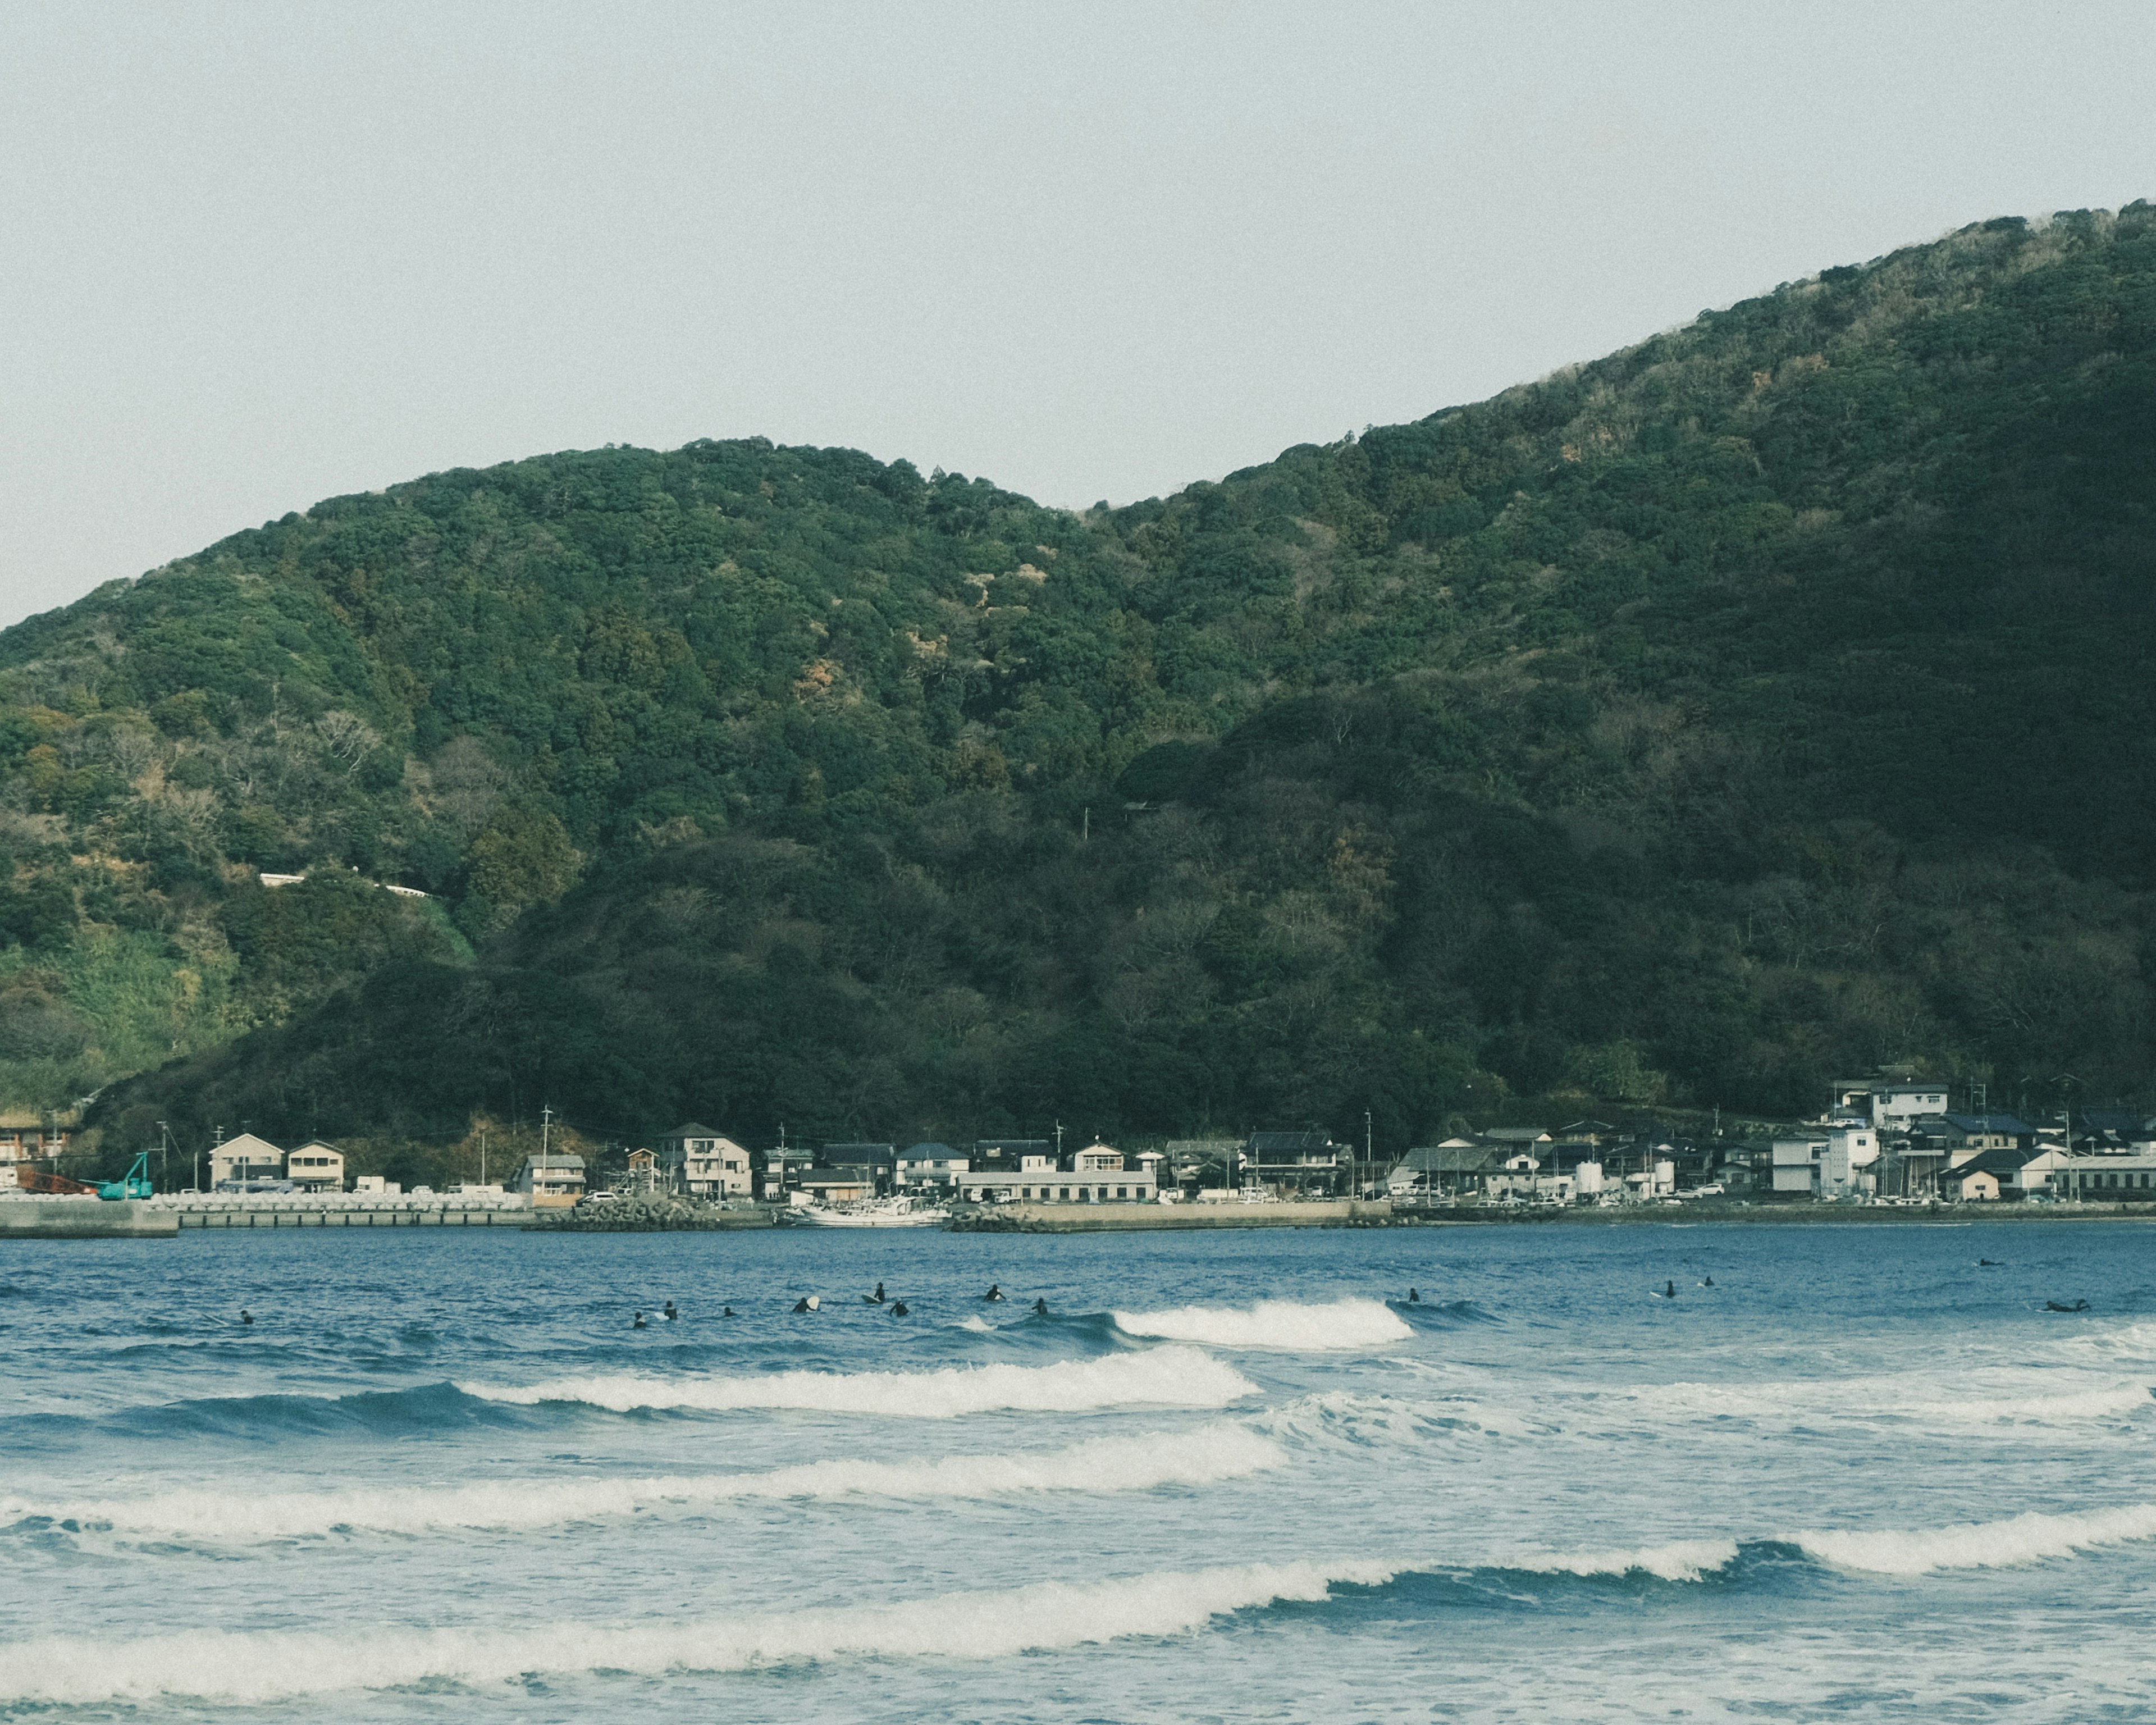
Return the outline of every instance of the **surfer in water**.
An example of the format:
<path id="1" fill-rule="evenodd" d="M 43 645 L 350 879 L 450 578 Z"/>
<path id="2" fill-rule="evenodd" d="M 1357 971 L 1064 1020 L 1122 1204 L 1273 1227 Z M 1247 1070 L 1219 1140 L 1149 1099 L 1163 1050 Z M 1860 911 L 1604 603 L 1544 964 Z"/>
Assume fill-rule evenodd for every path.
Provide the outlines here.
<path id="1" fill-rule="evenodd" d="M 634 1313 L 632 1328 L 640 1330 L 647 1327 L 647 1322 L 644 1316 L 641 1311 L 638 1311 Z"/>
<path id="2" fill-rule="evenodd" d="M 1033 1311 L 1036 1315 L 1049 1316 L 1049 1309 L 1044 1297 L 1038 1297 L 1034 1304 Z"/>
<path id="3" fill-rule="evenodd" d="M 863 1296 L 865 1303 L 880 1305 L 886 1303 L 885 1285 L 880 1281 L 877 1284 L 872 1295 Z"/>
<path id="4" fill-rule="evenodd" d="M 1411 1286 L 1408 1292 L 1408 1303 L 1415 1304 L 1420 1303 L 1420 1298 L 1418 1288 Z"/>
<path id="5" fill-rule="evenodd" d="M 1712 1277 L 1708 1276 L 1699 1284 L 1702 1287 L 1712 1288 L 1715 1285 Z"/>
<path id="6" fill-rule="evenodd" d="M 818 1309 L 819 1302 L 816 1296 L 803 1296 L 797 1303 L 792 1311 L 797 1314 L 811 1312 Z"/>
<path id="7" fill-rule="evenodd" d="M 909 1309 L 905 1301 L 901 1299 L 892 1303 L 891 1309 L 891 1315 L 896 1317 L 902 1317 L 909 1315 Z"/>
<path id="8" fill-rule="evenodd" d="M 672 1321 L 678 1317 L 678 1313 L 674 1302 L 670 1299 L 665 1304 L 661 1315 L 664 1319 Z"/>
<path id="9" fill-rule="evenodd" d="M 2089 1311 L 2089 1302 L 2085 1299 L 2078 1299 L 2070 1305 L 2054 1301 L 2047 1301 L 2046 1309 L 2050 1312 L 2062 1313 L 2076 1313 Z"/>
<path id="10" fill-rule="evenodd" d="M 1673 1280 L 1668 1280 L 1666 1284 L 1666 1287 L 1661 1296 L 1669 1299 L 1673 1299 L 1676 1297 L 1676 1291 L 1675 1288 Z"/>
<path id="11" fill-rule="evenodd" d="M 1002 1301 L 1005 1297 L 998 1285 L 992 1284 L 991 1287 L 982 1297 L 983 1301 L 991 1302 Z"/>
<path id="12" fill-rule="evenodd" d="M 251 1315 L 246 1309 L 243 1308 L 239 1314 L 239 1320 L 243 1325 L 251 1325 L 254 1321 Z"/>
<path id="13" fill-rule="evenodd" d="M 729 1306 L 723 1308 L 721 1316 L 725 1318 L 731 1318 L 737 1316 Z"/>

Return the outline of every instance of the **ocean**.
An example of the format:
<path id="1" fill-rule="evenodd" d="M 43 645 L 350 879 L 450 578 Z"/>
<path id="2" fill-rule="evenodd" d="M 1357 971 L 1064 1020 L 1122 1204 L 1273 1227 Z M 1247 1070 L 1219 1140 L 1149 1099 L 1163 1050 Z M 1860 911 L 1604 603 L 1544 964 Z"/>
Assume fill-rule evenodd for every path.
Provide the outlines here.
<path id="1" fill-rule="evenodd" d="M 185 1234 L 177 1241 L 16 1243 L 0 1252 L 0 1714 L 10 1720 L 679 1721 L 2143 1720 L 2156 1717 L 2148 1626 L 2156 1550 L 2156 1235 L 2133 1222 L 1694 1225 L 1657 1224 L 1047 1237 L 889 1231 L 558 1236 L 475 1230 Z M 880 1280 L 908 1314 L 862 1301 Z"/>

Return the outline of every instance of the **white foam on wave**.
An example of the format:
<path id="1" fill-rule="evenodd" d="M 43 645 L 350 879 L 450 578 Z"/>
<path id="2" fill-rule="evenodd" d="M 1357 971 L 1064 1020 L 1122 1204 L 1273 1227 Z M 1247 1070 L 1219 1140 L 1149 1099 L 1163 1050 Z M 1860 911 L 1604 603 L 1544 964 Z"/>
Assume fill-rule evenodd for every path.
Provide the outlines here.
<path id="1" fill-rule="evenodd" d="M 917 1418 L 948 1418 L 988 1411 L 1078 1412 L 1119 1406 L 1221 1407 L 1256 1394 L 1257 1387 L 1229 1366 L 1192 1348 L 1166 1348 L 1035 1367 L 999 1363 L 910 1373 L 789 1372 L 733 1376 L 665 1378 L 595 1376 L 554 1379 L 524 1387 L 459 1383 L 464 1393 L 493 1401 L 525 1405 L 573 1402 L 614 1411 L 790 1409 Z"/>
<path id="2" fill-rule="evenodd" d="M 1738 1547 L 1732 1540 L 1688 1540 L 1655 1547 L 1574 1553 L 1525 1553 L 1505 1560 L 1501 1566 L 1537 1574 L 1567 1574 L 1583 1577 L 1596 1575 L 1624 1576 L 1640 1572 L 1671 1582 L 1695 1582 L 1735 1561 Z"/>
<path id="3" fill-rule="evenodd" d="M 633 1479 L 528 1477 L 455 1486 L 413 1486 L 312 1492 L 179 1491 L 143 1498 L 49 1503 L 0 1497 L 0 1522 L 35 1515 L 130 1536 L 244 1543 L 322 1535 L 345 1529 L 413 1534 L 443 1528 L 533 1528 L 673 1506 L 695 1508 L 742 1501 L 876 1496 L 913 1499 L 987 1499 L 1044 1491 L 1115 1492 L 1216 1483 L 1281 1467 L 1289 1459 L 1278 1443 L 1238 1425 L 1222 1423 L 1185 1432 L 1094 1439 L 1065 1449 L 896 1462 L 837 1458 L 764 1472 Z"/>
<path id="4" fill-rule="evenodd" d="M 2149 1409 L 2152 1390 L 2143 1383 L 2117 1379 L 2058 1391 L 2049 1388 L 2059 1373 L 2014 1373 L 2023 1381 L 2000 1383 L 1973 1378 L 1920 1387 L 1906 1376 L 1861 1376 L 1758 1382 L 1717 1383 L 1693 1381 L 1597 1389 L 1589 1404 L 1608 1408 L 1630 1404 L 1651 1415 L 1743 1419 L 1855 1420 L 1907 1419 L 1938 1424 L 2043 1423 L 2112 1418 Z M 1930 1399 L 1917 1399 L 1925 1386 L 1934 1389 Z"/>
<path id="5" fill-rule="evenodd" d="M 1379 1301 L 1351 1297 L 1327 1305 L 1266 1301 L 1246 1308 L 1191 1306 L 1152 1312 L 1114 1312 L 1111 1315 L 1117 1327 L 1129 1336 L 1234 1348 L 1296 1351 L 1337 1351 L 1377 1348 L 1411 1338 L 1413 1332 L 1402 1318 Z"/>
<path id="6" fill-rule="evenodd" d="M 0 1702 L 80 1705 L 177 1696 L 254 1705 L 315 1694 L 448 1681 L 479 1687 L 508 1684 L 530 1673 L 722 1671 L 844 1656 L 1000 1658 L 1132 1636 L 1185 1633 L 1225 1614 L 1282 1601 L 1322 1602 L 1335 1584 L 1381 1585 L 1395 1572 L 1381 1563 L 1352 1561 L 1245 1565 L 1183 1573 L 1158 1573 L 1090 1584 L 1042 1583 L 1006 1591 L 951 1594 L 906 1604 L 598 1627 L 572 1620 L 508 1631 L 349 1625 L 335 1633 L 189 1633 L 120 1641 L 73 1636 L 49 1636 L 0 1645 Z"/>
<path id="7" fill-rule="evenodd" d="M 1928 1530 L 1847 1530 L 1804 1532 L 1792 1540 L 1809 1554 L 1837 1567 L 1894 1575 L 1917 1575 L 1940 1570 L 2015 1567 L 2071 1555 L 2081 1550 L 2156 1538 L 2156 1504 L 2138 1504 L 2080 1515 L 2027 1513 L 1992 1522 L 1958 1524 Z"/>

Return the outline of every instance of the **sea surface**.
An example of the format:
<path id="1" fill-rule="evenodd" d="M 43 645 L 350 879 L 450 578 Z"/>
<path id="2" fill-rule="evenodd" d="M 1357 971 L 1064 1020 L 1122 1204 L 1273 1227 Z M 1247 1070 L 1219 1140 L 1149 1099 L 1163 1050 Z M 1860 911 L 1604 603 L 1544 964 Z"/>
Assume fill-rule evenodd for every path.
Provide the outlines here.
<path id="1" fill-rule="evenodd" d="M 2135 1223 L 1691 1226 L 1671 1224 L 1027 1238 L 893 1231 L 555 1237 L 492 1231 L 188 1233 L 177 1241 L 12 1243 L 0 1248 L 0 1717 L 46 1720 L 676 1721 L 2146 1720 L 2156 1717 L 2156 1232 Z M 879 1280 L 909 1311 L 864 1303 Z"/>

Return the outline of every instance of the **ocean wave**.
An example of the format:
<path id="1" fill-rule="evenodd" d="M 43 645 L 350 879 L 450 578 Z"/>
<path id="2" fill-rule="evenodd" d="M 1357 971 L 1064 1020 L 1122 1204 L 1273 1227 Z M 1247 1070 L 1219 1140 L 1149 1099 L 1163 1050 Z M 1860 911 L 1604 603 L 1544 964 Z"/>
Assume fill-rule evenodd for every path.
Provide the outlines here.
<path id="1" fill-rule="evenodd" d="M 1337 1585 L 1380 1586 L 1395 1572 L 1376 1562 L 1252 1564 L 1181 1573 L 1154 1573 L 1090 1584 L 1043 1583 L 1008 1590 L 950 1594 L 903 1604 L 603 1627 L 571 1620 L 506 1631 L 349 1625 L 335 1633 L 208 1632 L 162 1635 L 127 1641 L 100 1637 L 93 1660 L 81 1636 L 54 1635 L 0 1645 L 0 1702 L 85 1705 L 175 1696 L 254 1705 L 339 1691 L 391 1688 L 426 1682 L 492 1687 L 536 1673 L 728 1671 L 849 1656 L 992 1659 L 1136 1636 L 1187 1633 L 1225 1615 L 1284 1602 L 1322 1603 Z"/>
<path id="2" fill-rule="evenodd" d="M 485 1400 L 523 1405 L 572 1402 L 622 1413 L 645 1410 L 722 1411 L 778 1409 L 921 1418 L 946 1418 L 989 1411 L 1075 1412 L 1129 1405 L 1221 1407 L 1257 1394 L 1257 1387 L 1230 1367 L 1194 1348 L 1168 1347 L 1041 1366 L 997 1363 L 912 1373 L 789 1372 L 726 1377 L 653 1378 L 596 1376 L 557 1379 L 524 1387 L 465 1384 L 462 1391 Z"/>
<path id="3" fill-rule="evenodd" d="M 1208 1485 L 1281 1468 L 1289 1459 L 1279 1444 L 1241 1425 L 1224 1423 L 1184 1432 L 1091 1440 L 1065 1449 L 895 1462 L 838 1458 L 762 1472 L 625 1479 L 523 1476 L 469 1485 L 302 1491 L 178 1490 L 141 1498 L 45 1502 L 0 1496 L 0 1524 L 90 1528 L 134 1538 L 251 1543 L 361 1530 L 407 1534 L 450 1528 L 526 1529 L 670 1507 L 698 1508 L 742 1501 L 869 1497 L 917 1499 L 988 1499 L 1051 1491 L 1106 1493 Z"/>
<path id="4" fill-rule="evenodd" d="M 1594 1390 L 1581 1399 L 1591 1408 L 1635 1407 L 1656 1418 L 1691 1416 L 1718 1419 L 1892 1420 L 1947 1424 L 2043 1423 L 2111 1418 L 2148 1409 L 2153 1391 L 2145 1383 L 2117 1380 L 2061 1390 L 2049 1389 L 2033 1381 L 2024 1386 L 1973 1381 L 1924 1386 L 1906 1376 L 1838 1378 L 1730 1384 L 1691 1381 Z M 1916 1399 L 1925 1388 L 1961 1392 Z M 2046 1384 L 2058 1374 L 2041 1374 Z"/>
<path id="5" fill-rule="evenodd" d="M 1735 1540 L 1707 1539 L 1679 1541 L 1653 1547 L 1575 1553 L 1527 1553 L 1515 1555 L 1490 1567 L 1531 1574 L 1584 1577 L 1645 1575 L 1672 1583 L 1695 1583 L 1738 1562 L 1741 1548 Z"/>
<path id="6" fill-rule="evenodd" d="M 2066 1515 L 2030 1512 L 1993 1522 L 1955 1524 L 1927 1530 L 1841 1530 L 1799 1533 L 1790 1542 L 1810 1556 L 1841 1568 L 1907 1577 L 1943 1570 L 2015 1567 L 2071 1555 L 2080 1551 L 2156 1538 L 2156 1504 L 2138 1504 L 2084 1514 Z"/>
<path id="7" fill-rule="evenodd" d="M 1327 1305 L 1265 1301 L 1248 1308 L 1190 1306 L 1151 1312 L 1113 1312 L 1115 1327 L 1128 1336 L 1233 1348 L 1316 1352 L 1367 1349 L 1411 1338 L 1412 1328 L 1381 1301 L 1351 1297 Z"/>

